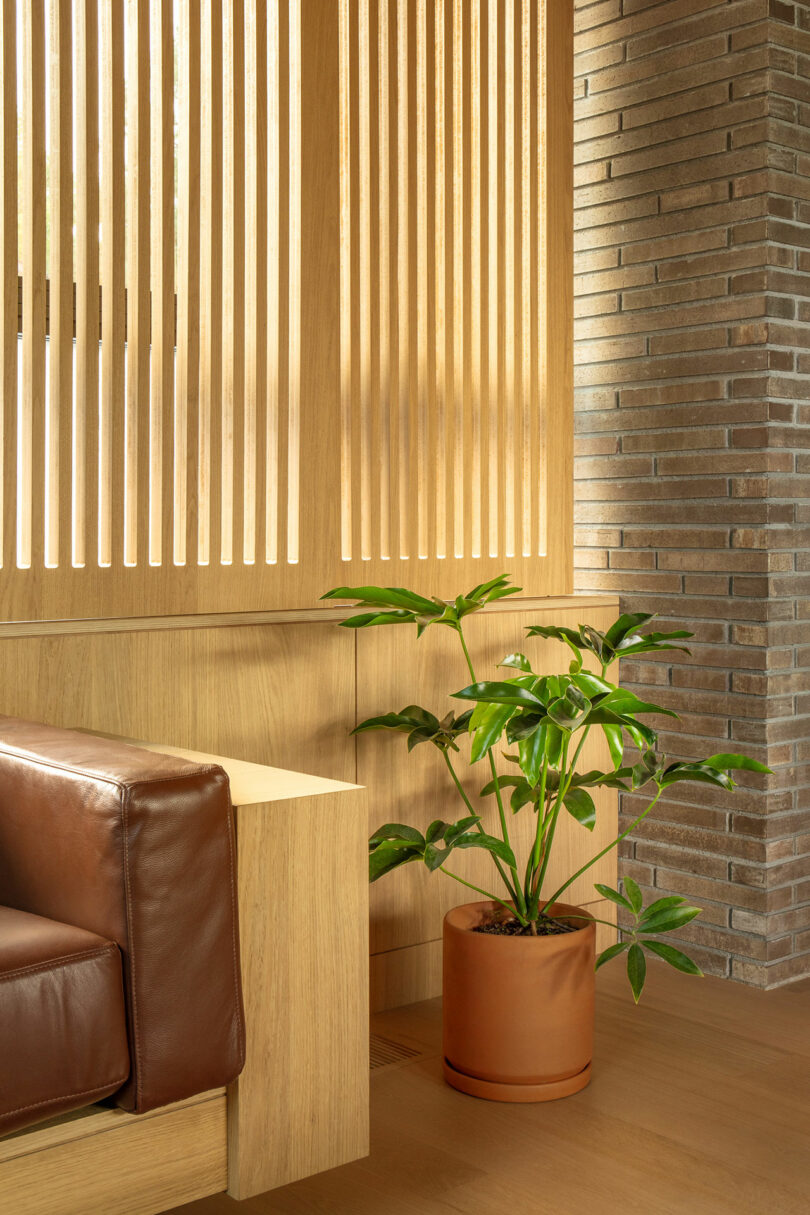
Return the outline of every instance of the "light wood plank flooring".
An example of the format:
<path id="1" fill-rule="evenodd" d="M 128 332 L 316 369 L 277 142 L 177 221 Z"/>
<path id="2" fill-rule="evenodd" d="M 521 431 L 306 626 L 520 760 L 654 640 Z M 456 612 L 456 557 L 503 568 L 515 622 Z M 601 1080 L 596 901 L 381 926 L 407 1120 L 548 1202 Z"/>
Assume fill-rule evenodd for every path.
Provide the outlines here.
<path id="1" fill-rule="evenodd" d="M 600 971 L 593 1082 L 584 1092 L 559 1102 L 533 1106 L 488 1103 L 459 1094 L 442 1083 L 440 1067 L 440 1002 L 431 1001 L 374 1017 L 375 1033 L 422 1049 L 420 1057 L 376 1070 L 372 1080 L 372 1150 L 369 1158 L 239 1204 L 219 1195 L 177 1209 L 179 1215 L 436 1215 L 726 1215 L 807 1215 L 810 1210 L 810 979 L 768 993 L 714 979 L 694 979 L 652 964 L 641 1006 L 635 1009 L 619 965 Z"/>

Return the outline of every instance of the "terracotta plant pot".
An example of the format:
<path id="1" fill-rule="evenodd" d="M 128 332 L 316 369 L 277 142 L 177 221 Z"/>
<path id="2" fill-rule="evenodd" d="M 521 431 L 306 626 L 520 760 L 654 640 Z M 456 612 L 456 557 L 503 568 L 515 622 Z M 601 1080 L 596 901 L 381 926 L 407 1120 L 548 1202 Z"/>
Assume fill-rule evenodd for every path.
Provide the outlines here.
<path id="1" fill-rule="evenodd" d="M 513 1102 L 539 1102 L 567 1096 L 584 1088 L 590 1081 L 593 1035 L 595 978 L 595 922 L 590 918 L 575 932 L 549 936 L 504 936 L 478 933 L 472 930 L 499 910 L 499 904 L 487 901 L 462 905 L 447 913 L 444 923 L 444 980 L 443 997 L 444 1075 L 449 1084 L 465 1093 L 493 1100 Z M 571 913 L 588 914 L 573 906 L 557 902 L 550 911 L 560 919 Z"/>

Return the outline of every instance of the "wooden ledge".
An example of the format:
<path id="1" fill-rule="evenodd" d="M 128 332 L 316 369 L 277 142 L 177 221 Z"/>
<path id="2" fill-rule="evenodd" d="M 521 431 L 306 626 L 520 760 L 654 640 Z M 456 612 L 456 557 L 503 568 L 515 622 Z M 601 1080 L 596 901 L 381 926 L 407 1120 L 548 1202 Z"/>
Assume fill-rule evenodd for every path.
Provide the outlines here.
<path id="1" fill-rule="evenodd" d="M 314 797 L 357 790 L 362 786 L 298 772 L 172 746 L 167 744 L 150 742 L 103 732 L 81 729 L 82 733 L 93 734 L 145 750 L 177 757 L 201 764 L 217 764 L 225 770 L 229 778 L 233 805 L 243 807 L 272 802 Z"/>
<path id="2" fill-rule="evenodd" d="M 36 621 L 13 621 L 0 623 L 0 639 L 40 636 L 140 632 L 243 627 L 274 624 L 313 623 L 336 623 L 355 611 L 346 605 L 332 604 L 313 608 L 248 612 L 102 619 L 98 618 Z M 546 597 L 512 597 L 495 602 L 487 608 L 487 612 L 554 612 L 582 608 L 618 606 L 619 596 L 576 593 L 568 596 Z"/>

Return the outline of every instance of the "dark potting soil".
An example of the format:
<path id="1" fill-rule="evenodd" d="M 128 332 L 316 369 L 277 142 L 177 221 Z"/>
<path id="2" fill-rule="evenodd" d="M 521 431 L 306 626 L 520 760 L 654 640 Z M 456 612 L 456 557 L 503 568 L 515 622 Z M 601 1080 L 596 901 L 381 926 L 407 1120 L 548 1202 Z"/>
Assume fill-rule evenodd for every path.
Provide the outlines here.
<path id="1" fill-rule="evenodd" d="M 484 934 L 494 935 L 529 936 L 533 935 L 530 927 L 522 925 L 517 919 L 512 918 L 481 924 L 475 927 L 473 931 Z M 545 917 L 536 923 L 536 935 L 540 936 L 553 935 L 560 935 L 576 931 L 581 925 Z"/>

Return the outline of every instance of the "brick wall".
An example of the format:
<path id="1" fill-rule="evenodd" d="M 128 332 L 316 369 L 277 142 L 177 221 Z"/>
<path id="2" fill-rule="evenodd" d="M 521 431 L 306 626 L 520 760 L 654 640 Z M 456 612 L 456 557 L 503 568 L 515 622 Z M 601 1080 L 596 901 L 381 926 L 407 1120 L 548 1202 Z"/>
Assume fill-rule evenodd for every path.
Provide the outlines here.
<path id="1" fill-rule="evenodd" d="M 771 765 L 773 777 L 749 779 L 733 796 L 701 786 L 679 786 L 625 846 L 621 864 L 647 890 L 685 893 L 705 908 L 701 919 L 680 934 L 705 971 L 768 987 L 810 972 L 810 512 L 806 491 L 810 460 L 810 416 L 805 377 L 810 368 L 810 5 L 770 0 L 605 0 L 576 2 L 576 130 L 577 584 L 580 589 L 619 591 L 626 609 L 658 611 L 665 622 L 695 631 L 693 658 L 625 663 L 624 679 L 683 716 L 662 730 L 662 747 L 676 757 L 739 748 Z M 621 806 L 627 824 L 645 803 L 626 795 Z"/>

